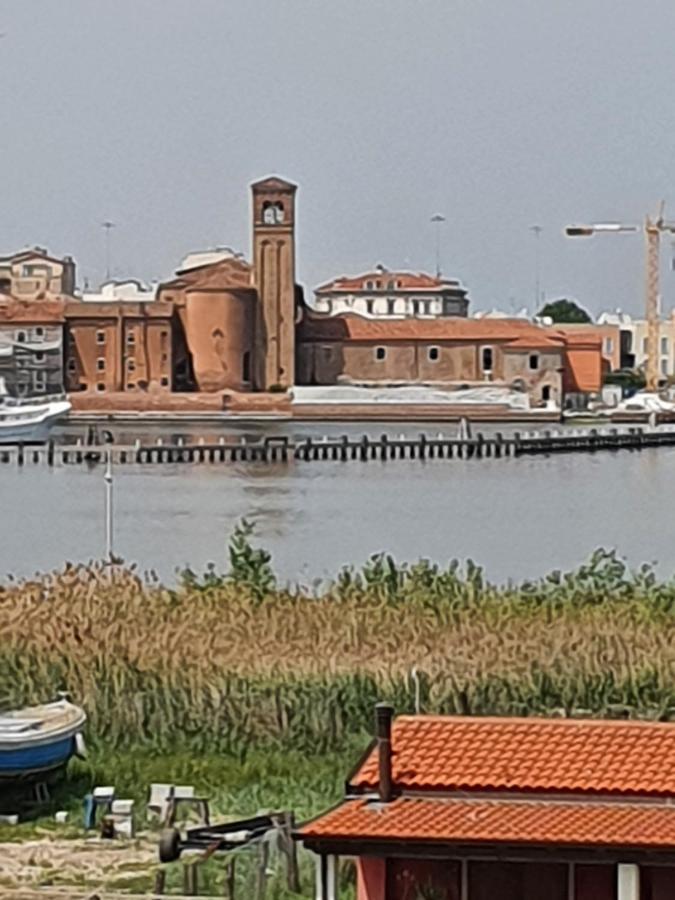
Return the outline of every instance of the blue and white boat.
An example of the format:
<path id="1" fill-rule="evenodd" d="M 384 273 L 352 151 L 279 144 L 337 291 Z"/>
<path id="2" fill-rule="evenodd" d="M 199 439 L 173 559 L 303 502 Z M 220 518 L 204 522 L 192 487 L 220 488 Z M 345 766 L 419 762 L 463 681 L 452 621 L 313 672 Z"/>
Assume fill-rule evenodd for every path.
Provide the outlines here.
<path id="1" fill-rule="evenodd" d="M 84 710 L 63 699 L 48 704 L 0 713 L 0 782 L 9 779 L 13 781 L 40 778 L 64 766 L 72 756 L 84 754 L 82 730 L 86 721 Z"/>

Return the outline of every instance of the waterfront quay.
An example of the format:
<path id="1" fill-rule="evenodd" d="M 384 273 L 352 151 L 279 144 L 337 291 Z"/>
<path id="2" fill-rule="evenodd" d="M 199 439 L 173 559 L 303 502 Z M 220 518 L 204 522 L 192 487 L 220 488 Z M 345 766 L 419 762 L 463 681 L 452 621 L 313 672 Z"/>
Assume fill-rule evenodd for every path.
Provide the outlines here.
<path id="1" fill-rule="evenodd" d="M 675 446 L 675 428 L 646 429 L 635 427 L 628 428 L 547 430 L 525 433 L 519 431 L 506 435 L 502 433 L 469 435 L 466 425 L 466 434 L 451 438 L 440 434 L 435 437 L 421 433 L 409 436 L 348 436 L 295 439 L 286 435 L 271 436 L 250 440 L 245 437 L 235 440 L 221 437 L 216 441 L 200 438 L 195 441 L 181 436 L 166 441 L 160 437 L 153 443 L 137 441 L 130 445 L 113 443 L 87 445 L 80 437 L 75 444 L 57 444 L 52 440 L 45 447 L 9 446 L 0 449 L 0 464 L 95 465 L 103 463 L 149 465 L 167 464 L 270 463 L 333 461 L 383 461 L 401 459 L 495 459 L 564 453 L 587 453 Z"/>

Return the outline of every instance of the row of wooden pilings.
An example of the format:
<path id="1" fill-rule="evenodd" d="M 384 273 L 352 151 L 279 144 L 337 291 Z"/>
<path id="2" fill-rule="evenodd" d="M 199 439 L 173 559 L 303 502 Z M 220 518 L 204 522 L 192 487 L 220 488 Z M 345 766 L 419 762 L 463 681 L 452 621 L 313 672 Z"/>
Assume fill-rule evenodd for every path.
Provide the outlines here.
<path id="1" fill-rule="evenodd" d="M 211 443 L 201 440 L 192 443 L 180 438 L 169 444 L 160 439 L 152 444 L 119 445 L 114 443 L 99 445 L 49 443 L 43 446 L 8 445 L 0 447 L 0 463 L 63 465 L 97 464 L 105 462 L 109 455 L 115 464 L 155 465 L 159 464 L 284 463 L 291 461 L 358 461 L 410 459 L 498 459 L 527 455 L 628 449 L 637 450 L 648 447 L 675 446 L 675 428 L 646 429 L 633 427 L 626 429 L 609 429 L 565 430 L 528 433 L 478 435 L 464 438 L 430 437 L 422 433 L 414 437 L 382 435 L 376 438 L 367 436 L 293 440 L 287 437 L 269 437 L 255 441 L 241 440 L 237 442 L 223 438 Z"/>

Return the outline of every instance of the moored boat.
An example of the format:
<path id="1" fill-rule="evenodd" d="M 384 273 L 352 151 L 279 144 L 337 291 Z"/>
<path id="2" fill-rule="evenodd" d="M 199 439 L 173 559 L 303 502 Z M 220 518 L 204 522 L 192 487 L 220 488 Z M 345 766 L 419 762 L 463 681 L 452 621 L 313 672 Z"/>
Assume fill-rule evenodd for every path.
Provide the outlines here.
<path id="1" fill-rule="evenodd" d="M 0 713 L 0 782 L 9 779 L 15 781 L 40 778 L 64 766 L 72 756 L 83 754 L 82 730 L 86 721 L 86 715 L 82 709 L 66 700 L 62 699 L 51 703 Z"/>
<path id="2" fill-rule="evenodd" d="M 28 398 L 19 400 L 0 396 L 0 444 L 42 444 L 48 440 L 52 429 L 57 422 L 68 414 L 71 408 L 70 402 L 65 398 Z"/>

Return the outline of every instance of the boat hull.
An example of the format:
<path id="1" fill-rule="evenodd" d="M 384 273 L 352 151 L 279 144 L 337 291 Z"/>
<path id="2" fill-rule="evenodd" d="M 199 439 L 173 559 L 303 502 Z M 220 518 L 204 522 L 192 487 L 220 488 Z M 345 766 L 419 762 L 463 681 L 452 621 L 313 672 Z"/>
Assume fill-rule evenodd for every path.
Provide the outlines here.
<path id="1" fill-rule="evenodd" d="M 33 444 L 43 444 L 48 441 L 52 430 L 56 423 L 66 415 L 69 409 L 69 405 L 61 404 L 53 412 L 40 414 L 26 421 L 5 419 L 0 415 L 0 445 Z"/>
<path id="2" fill-rule="evenodd" d="M 77 751 L 75 736 L 70 736 L 40 746 L 23 748 L 12 750 L 0 750 L 0 784 L 4 781 L 26 781 L 43 777 L 65 766 L 69 760 Z"/>
<path id="3" fill-rule="evenodd" d="M 82 730 L 87 719 L 84 711 L 65 700 L 61 700 L 48 704 L 0 713 L 0 784 L 46 778 L 48 774 L 65 766 L 71 757 L 83 753 Z"/>

